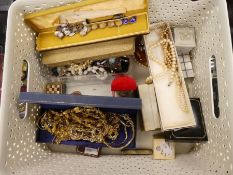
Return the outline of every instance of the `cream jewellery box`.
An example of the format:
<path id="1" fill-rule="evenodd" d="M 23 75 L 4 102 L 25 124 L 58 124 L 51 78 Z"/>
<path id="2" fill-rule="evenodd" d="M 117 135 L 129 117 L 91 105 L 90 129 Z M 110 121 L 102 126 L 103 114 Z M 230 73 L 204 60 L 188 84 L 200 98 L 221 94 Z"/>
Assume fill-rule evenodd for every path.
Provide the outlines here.
<path id="1" fill-rule="evenodd" d="M 161 122 L 161 129 L 164 131 L 190 127 L 196 126 L 194 115 L 191 106 L 187 90 L 182 73 L 177 54 L 173 42 L 170 27 L 167 23 L 159 23 L 151 26 L 150 34 L 145 36 L 145 43 L 151 75 L 152 76 L 156 94 Z"/>

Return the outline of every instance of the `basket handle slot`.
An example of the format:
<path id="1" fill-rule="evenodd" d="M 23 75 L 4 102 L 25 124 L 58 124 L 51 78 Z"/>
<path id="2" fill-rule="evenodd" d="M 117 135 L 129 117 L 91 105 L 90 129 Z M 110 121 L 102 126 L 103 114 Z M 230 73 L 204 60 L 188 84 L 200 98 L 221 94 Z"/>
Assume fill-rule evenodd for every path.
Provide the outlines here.
<path id="1" fill-rule="evenodd" d="M 219 102 L 219 98 L 218 83 L 217 66 L 215 54 L 214 56 L 213 54 L 209 60 L 210 75 L 211 81 L 210 79 L 211 83 L 210 82 L 211 86 L 211 93 L 212 109 L 213 113 L 216 118 L 219 118 L 220 114 Z"/>
<path id="2" fill-rule="evenodd" d="M 23 60 L 21 69 L 22 67 L 21 83 L 20 92 L 27 92 L 28 90 L 28 81 L 29 69 L 29 65 L 27 61 L 25 60 Z M 22 119 L 26 118 L 28 109 L 28 103 L 18 103 L 17 107 L 18 109 L 19 114 L 19 118 Z"/>

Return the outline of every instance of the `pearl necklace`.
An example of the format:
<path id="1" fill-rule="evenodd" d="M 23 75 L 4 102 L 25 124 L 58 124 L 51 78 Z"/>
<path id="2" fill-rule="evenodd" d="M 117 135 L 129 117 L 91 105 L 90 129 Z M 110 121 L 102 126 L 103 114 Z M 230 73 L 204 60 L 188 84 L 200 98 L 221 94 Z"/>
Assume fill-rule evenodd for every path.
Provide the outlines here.
<path id="1" fill-rule="evenodd" d="M 177 63 L 177 59 L 174 46 L 172 41 L 169 39 L 168 38 L 169 36 L 167 32 L 167 28 L 161 31 L 161 39 L 160 41 L 156 43 L 151 45 L 148 51 L 150 59 L 162 67 L 163 71 L 160 73 L 159 73 L 152 77 L 150 78 L 156 79 L 154 80 L 159 79 L 169 74 L 169 80 L 168 87 L 169 85 L 170 87 L 175 80 L 175 84 L 177 91 L 177 100 L 182 111 L 187 112 L 189 111 L 188 106 L 186 100 L 185 94 L 183 89 L 182 82 L 181 77 L 180 79 Z M 159 46 L 161 46 L 163 49 L 165 57 L 164 59 L 160 59 L 156 58 L 152 51 L 155 48 Z"/>

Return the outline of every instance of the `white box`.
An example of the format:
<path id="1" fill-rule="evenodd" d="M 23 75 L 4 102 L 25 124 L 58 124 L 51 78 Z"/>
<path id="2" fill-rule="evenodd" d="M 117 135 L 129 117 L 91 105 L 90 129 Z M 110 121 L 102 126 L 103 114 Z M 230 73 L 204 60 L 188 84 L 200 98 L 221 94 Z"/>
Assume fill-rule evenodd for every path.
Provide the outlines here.
<path id="1" fill-rule="evenodd" d="M 164 131 L 192 127 L 196 125 L 194 116 L 189 99 L 187 90 L 179 61 L 178 55 L 175 53 L 175 57 L 177 61 L 178 71 L 177 69 L 176 73 L 180 78 L 180 83 L 178 84 L 174 81 L 171 82 L 170 78 L 172 74 L 171 71 L 166 71 L 163 65 L 165 62 L 165 52 L 162 46 L 158 44 L 155 48 L 155 43 L 159 43 L 162 39 L 160 33 L 166 28 L 168 28 L 169 34 L 168 34 L 171 41 L 173 40 L 169 24 L 167 23 L 158 23 L 150 26 L 150 33 L 144 37 L 146 50 L 148 57 L 148 61 L 151 74 L 153 78 L 153 82 L 155 89 L 158 105 L 159 112 L 161 121 L 161 130 Z"/>
<path id="2" fill-rule="evenodd" d="M 150 131 L 160 129 L 160 121 L 159 112 L 158 110 L 156 96 L 153 84 L 148 85 L 146 84 L 142 84 L 144 85 L 139 85 L 138 88 L 140 98 L 142 101 L 142 115 L 144 126 L 145 131 Z"/>
<path id="3" fill-rule="evenodd" d="M 189 53 L 192 49 L 196 47 L 195 34 L 195 30 L 194 28 L 186 27 L 175 27 L 173 30 L 174 40 L 175 44 L 178 54 L 178 55 L 185 54 L 189 54 Z"/>

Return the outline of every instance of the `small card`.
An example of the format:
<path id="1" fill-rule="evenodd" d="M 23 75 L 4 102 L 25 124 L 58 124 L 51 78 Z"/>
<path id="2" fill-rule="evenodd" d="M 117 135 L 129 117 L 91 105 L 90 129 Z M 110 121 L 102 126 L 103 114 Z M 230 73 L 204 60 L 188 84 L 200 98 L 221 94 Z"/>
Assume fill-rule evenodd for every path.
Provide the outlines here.
<path id="1" fill-rule="evenodd" d="M 153 158 L 155 159 L 166 160 L 170 160 L 175 159 L 175 146 L 174 142 L 166 142 L 165 139 L 159 138 L 155 138 L 153 142 Z"/>

